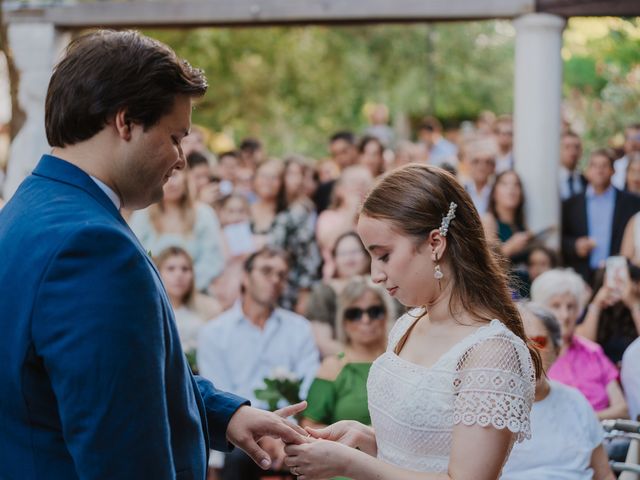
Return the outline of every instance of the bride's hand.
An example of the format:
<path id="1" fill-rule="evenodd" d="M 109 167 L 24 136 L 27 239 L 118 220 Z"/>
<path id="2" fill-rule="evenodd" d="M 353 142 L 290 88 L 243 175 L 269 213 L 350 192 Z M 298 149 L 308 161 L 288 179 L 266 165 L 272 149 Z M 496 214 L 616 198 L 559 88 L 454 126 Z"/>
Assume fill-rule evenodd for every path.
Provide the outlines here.
<path id="1" fill-rule="evenodd" d="M 308 427 L 304 429 L 313 437 L 317 439 L 331 440 L 362 451 L 372 456 L 377 456 L 377 449 L 374 431 L 371 427 L 366 426 L 356 421 L 350 420 L 342 420 L 324 428 L 319 429 L 315 429 Z"/>
<path id="2" fill-rule="evenodd" d="M 298 476 L 298 480 L 315 480 L 328 479 L 337 476 L 349 474 L 347 470 L 350 462 L 350 458 L 354 452 L 352 449 L 342 444 L 331 441 L 323 440 L 311 439 L 308 443 L 297 445 L 290 444 L 285 446 L 285 455 L 284 464 L 289 468 L 292 474 Z"/>

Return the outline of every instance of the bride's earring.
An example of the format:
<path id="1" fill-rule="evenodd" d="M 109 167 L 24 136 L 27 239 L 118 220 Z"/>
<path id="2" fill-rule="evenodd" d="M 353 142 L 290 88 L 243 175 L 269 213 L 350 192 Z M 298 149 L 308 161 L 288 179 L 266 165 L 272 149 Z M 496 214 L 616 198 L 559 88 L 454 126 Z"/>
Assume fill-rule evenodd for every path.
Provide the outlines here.
<path id="1" fill-rule="evenodd" d="M 440 271 L 440 266 L 438 263 L 438 256 L 436 253 L 436 258 L 435 265 L 433 268 L 434 272 L 433 273 L 433 279 L 434 277 L 438 281 L 438 285 L 442 291 L 442 285 L 440 282 L 444 277 L 444 272 L 443 274 L 441 269 Z"/>

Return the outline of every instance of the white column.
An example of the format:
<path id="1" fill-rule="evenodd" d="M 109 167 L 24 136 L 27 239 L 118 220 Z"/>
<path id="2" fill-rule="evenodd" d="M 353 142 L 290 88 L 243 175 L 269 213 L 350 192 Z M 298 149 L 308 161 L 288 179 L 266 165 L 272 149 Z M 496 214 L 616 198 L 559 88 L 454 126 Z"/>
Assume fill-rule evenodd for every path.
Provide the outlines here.
<path id="1" fill-rule="evenodd" d="M 515 61 L 514 130 L 514 149 L 515 167 L 522 179 L 527 200 L 526 217 L 530 229 L 535 233 L 549 226 L 560 226 L 560 202 L 557 178 L 558 174 L 561 118 L 562 62 L 561 58 L 562 32 L 566 22 L 563 18 L 548 14 L 528 14 L 514 20 L 516 32 Z M 558 246 L 557 236 L 549 246 Z"/>
<path id="2" fill-rule="evenodd" d="M 19 74 L 19 86 L 18 99 L 27 119 L 10 147 L 6 182 L 4 188 L 4 196 L 7 200 L 15 191 L 24 178 L 31 172 L 42 154 L 51 150 L 46 139 L 44 124 L 44 108 L 47 88 L 52 69 L 59 57 L 62 50 L 69 43 L 70 35 L 56 29 L 51 23 L 11 23 L 8 28 L 9 42 Z"/>

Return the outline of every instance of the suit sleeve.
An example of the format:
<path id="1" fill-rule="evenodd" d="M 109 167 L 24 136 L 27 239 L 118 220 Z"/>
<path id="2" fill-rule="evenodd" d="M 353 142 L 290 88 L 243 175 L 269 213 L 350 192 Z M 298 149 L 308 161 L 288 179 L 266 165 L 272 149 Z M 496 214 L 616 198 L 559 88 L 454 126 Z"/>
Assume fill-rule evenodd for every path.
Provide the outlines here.
<path id="1" fill-rule="evenodd" d="M 126 235 L 108 227 L 88 227 L 67 237 L 47 268 L 40 285 L 32 319 L 32 326 L 35 351 L 42 359 L 57 401 L 61 427 L 67 447 L 74 460 L 79 479 L 143 478 L 173 479 L 175 472 L 170 442 L 165 376 L 167 322 L 163 321 L 163 308 L 152 273 L 144 258 Z"/>
<path id="2" fill-rule="evenodd" d="M 576 241 L 580 236 L 575 234 L 577 233 L 572 231 L 571 224 L 572 226 L 571 215 L 575 209 L 571 207 L 576 203 L 572 203 L 568 200 L 562 202 L 561 218 L 562 232 L 561 243 L 562 255 L 565 262 L 569 263 L 579 258 L 577 254 L 575 245 Z"/>

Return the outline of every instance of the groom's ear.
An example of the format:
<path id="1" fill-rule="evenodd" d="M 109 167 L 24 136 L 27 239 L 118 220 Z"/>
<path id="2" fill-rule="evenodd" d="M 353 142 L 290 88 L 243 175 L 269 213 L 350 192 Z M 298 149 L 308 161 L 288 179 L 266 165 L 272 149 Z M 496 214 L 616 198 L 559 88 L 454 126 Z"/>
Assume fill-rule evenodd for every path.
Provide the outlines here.
<path id="1" fill-rule="evenodd" d="M 113 122 L 113 127 L 116 131 L 118 136 L 125 141 L 129 141 L 132 137 L 132 129 L 133 123 L 129 117 L 126 109 L 121 109 L 115 114 Z"/>

